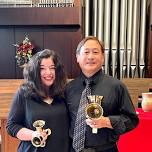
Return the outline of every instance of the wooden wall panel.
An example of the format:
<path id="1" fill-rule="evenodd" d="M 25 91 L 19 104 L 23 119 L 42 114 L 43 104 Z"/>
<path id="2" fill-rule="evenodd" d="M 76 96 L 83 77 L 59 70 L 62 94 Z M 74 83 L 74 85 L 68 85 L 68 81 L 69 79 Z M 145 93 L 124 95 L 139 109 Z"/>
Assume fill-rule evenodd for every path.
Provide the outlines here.
<path id="1" fill-rule="evenodd" d="M 147 50 L 146 54 L 147 52 L 146 57 L 147 57 L 146 64 L 146 77 L 152 78 L 152 1 L 150 0 L 148 1 L 146 2 L 148 2 L 147 9 L 148 10 L 147 13 L 147 26 L 148 24 L 146 31 L 147 29 L 147 39 L 146 52 Z"/>
<path id="2" fill-rule="evenodd" d="M 6 78 L 15 77 L 15 52 L 14 52 L 12 44 L 14 43 L 14 34 L 13 36 L 14 30 L 12 28 L 8 27 L 4 28 L 5 27 L 0 27 L 0 78 Z"/>
<path id="3" fill-rule="evenodd" d="M 126 78 L 121 80 L 126 86 L 127 87 L 131 97 L 133 103 L 136 108 L 138 107 L 138 101 L 139 95 L 141 98 L 142 94 L 142 93 L 149 92 L 149 89 L 152 88 L 152 79 L 150 78 L 136 78 L 132 79 L 130 78 Z"/>
<path id="4" fill-rule="evenodd" d="M 9 78 L 13 79 L 23 78 L 22 69 L 16 65 L 15 54 L 16 48 L 11 45 L 13 44 L 17 44 L 21 43 L 24 39 L 26 34 L 28 35 L 30 40 L 35 46 L 35 52 L 42 50 L 46 48 L 56 50 L 61 57 L 69 78 L 72 78 L 78 75 L 79 69 L 75 59 L 75 50 L 78 43 L 82 39 L 81 7 L 76 6 L 78 7 L 68 8 L 30 8 L 26 9 L 18 8 L 0 8 L 0 21 L 1 19 L 0 26 L 0 40 L 5 44 L 0 43 L 0 54 L 2 54 L 0 57 L 0 63 L 1 63 L 0 67 L 2 70 L 3 66 L 2 63 L 6 65 L 7 69 L 2 71 L 1 69 L 0 78 Z M 14 16 L 20 11 L 22 11 L 20 15 Z"/>
<path id="5" fill-rule="evenodd" d="M 44 48 L 47 48 L 55 50 L 59 55 L 65 67 L 66 72 L 67 72 L 69 78 L 72 78 L 76 76 L 76 75 L 73 74 L 72 66 L 75 65 L 77 68 L 75 68 L 75 73 L 79 73 L 77 63 L 73 59 L 73 54 L 75 57 L 75 50 L 77 45 L 77 41 L 79 41 L 81 37 L 79 30 L 79 27 L 54 27 L 51 29 L 45 29 L 44 36 Z M 58 43 L 58 45 L 55 44 Z"/>
<path id="6" fill-rule="evenodd" d="M 32 26 L 25 27 L 21 27 L 15 26 L 14 30 L 14 34 L 15 44 L 19 44 L 23 41 L 21 40 L 25 40 L 24 39 L 27 34 L 31 42 L 34 46 L 33 54 L 34 52 L 34 54 L 39 51 L 42 50 L 44 46 L 43 41 L 43 31 L 42 27 Z M 16 69 L 16 73 L 15 78 L 22 78 L 23 69 L 17 66 L 15 67 Z M 11 48 L 14 49 L 14 53 L 16 48 L 14 47 L 15 48 Z"/>
<path id="7" fill-rule="evenodd" d="M 72 51 L 71 49 L 72 60 L 74 64 L 71 65 L 71 68 L 72 72 L 71 70 L 72 76 L 71 78 L 73 78 L 79 74 L 80 70 L 80 69 L 77 62 L 76 61 L 76 50 L 77 46 L 80 41 L 81 38 L 82 40 L 82 34 L 81 37 L 79 33 L 81 33 L 81 29 L 77 30 L 80 32 L 75 33 L 75 37 L 73 37 L 72 41 L 73 47 Z"/>
<path id="8" fill-rule="evenodd" d="M 0 25 L 40 25 L 79 25 L 81 24 L 80 13 L 80 6 L 78 7 L 70 7 L 56 8 L 40 7 L 18 8 L 1 8 L 0 11 Z"/>
<path id="9" fill-rule="evenodd" d="M 149 78 L 151 77 L 152 79 L 152 26 L 151 24 L 151 29 L 149 31 L 148 36 L 148 40 L 147 53 L 147 64 L 146 73 L 146 77 L 150 77 Z"/>

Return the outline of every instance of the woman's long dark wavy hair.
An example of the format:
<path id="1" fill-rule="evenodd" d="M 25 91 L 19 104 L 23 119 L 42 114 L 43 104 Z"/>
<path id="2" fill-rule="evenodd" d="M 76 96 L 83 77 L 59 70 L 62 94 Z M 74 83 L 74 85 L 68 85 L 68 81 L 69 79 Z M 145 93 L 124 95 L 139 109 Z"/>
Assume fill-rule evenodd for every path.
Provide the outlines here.
<path id="1" fill-rule="evenodd" d="M 57 95 L 63 95 L 63 93 L 66 83 L 66 75 L 64 69 L 64 67 L 59 58 L 59 57 L 53 50 L 45 49 L 45 50 L 38 52 L 32 57 L 24 69 L 23 74 L 25 82 L 22 86 L 23 90 L 24 89 L 26 96 L 37 95 L 43 98 L 49 96 L 53 97 Z M 42 82 L 40 75 L 40 66 L 42 59 L 46 58 L 50 58 L 51 57 L 55 65 L 55 75 L 56 75 L 54 83 L 50 86 L 49 90 L 49 94 L 46 90 L 45 87 Z"/>

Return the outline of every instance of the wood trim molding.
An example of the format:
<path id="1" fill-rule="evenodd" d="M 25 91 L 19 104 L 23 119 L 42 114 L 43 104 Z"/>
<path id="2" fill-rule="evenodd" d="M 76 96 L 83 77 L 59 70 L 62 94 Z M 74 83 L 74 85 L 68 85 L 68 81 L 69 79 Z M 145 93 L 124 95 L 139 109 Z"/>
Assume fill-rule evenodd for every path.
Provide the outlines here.
<path id="1" fill-rule="evenodd" d="M 55 8 L 34 8 L 30 7 L 32 8 L 0 8 L 0 25 L 6 25 L 10 26 L 15 25 L 77 25 L 81 26 L 81 11 L 80 7 L 73 7 Z"/>

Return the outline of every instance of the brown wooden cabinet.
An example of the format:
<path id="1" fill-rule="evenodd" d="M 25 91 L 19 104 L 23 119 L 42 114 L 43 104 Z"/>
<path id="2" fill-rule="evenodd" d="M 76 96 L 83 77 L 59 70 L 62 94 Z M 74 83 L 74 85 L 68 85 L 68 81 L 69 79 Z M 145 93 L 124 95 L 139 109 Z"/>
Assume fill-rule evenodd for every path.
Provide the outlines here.
<path id="1" fill-rule="evenodd" d="M 17 148 L 19 143 L 19 140 L 8 135 L 6 129 L 6 125 L 7 119 L 5 118 L 1 118 L 1 136 L 2 140 L 1 145 L 1 152 L 17 152 Z"/>
<path id="2" fill-rule="evenodd" d="M 14 138 L 9 135 L 8 134 L 6 130 L 6 125 L 8 113 L 10 108 L 13 97 L 15 95 L 16 91 L 20 85 L 23 81 L 22 79 L 0 79 L 0 118 L 1 136 L 1 148 L 0 152 L 16 152 L 17 150 L 18 145 L 19 141 L 18 139 Z"/>

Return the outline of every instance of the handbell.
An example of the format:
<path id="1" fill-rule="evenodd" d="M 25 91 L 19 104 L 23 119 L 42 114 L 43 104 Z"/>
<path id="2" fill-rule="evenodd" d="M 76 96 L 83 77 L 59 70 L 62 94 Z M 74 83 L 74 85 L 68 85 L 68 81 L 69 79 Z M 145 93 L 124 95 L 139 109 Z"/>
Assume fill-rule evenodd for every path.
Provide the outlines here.
<path id="1" fill-rule="evenodd" d="M 91 103 L 87 105 L 86 110 L 86 117 L 92 119 L 96 119 L 100 118 L 103 114 L 103 108 L 97 103 Z"/>
<path id="2" fill-rule="evenodd" d="M 85 110 L 86 114 L 86 117 L 92 119 L 99 119 L 103 114 L 103 108 L 101 106 L 101 102 L 103 98 L 103 96 L 91 95 L 92 96 L 88 96 L 88 98 L 90 101 L 90 102 L 87 106 Z M 92 128 L 92 133 L 97 133 L 97 128 Z"/>
<path id="3" fill-rule="evenodd" d="M 37 135 L 33 137 L 31 143 L 32 141 L 32 144 L 36 147 L 45 147 L 46 142 L 42 142 L 43 140 L 43 136 L 41 136 L 41 134 L 37 134 Z M 40 132 L 44 131 L 43 126 L 44 128 L 45 122 L 44 120 L 38 120 L 34 122 L 33 125 L 39 133 L 42 133 Z M 48 129 L 45 129 L 45 130 L 48 136 L 49 135 L 51 134 L 51 131 L 48 127 Z"/>

